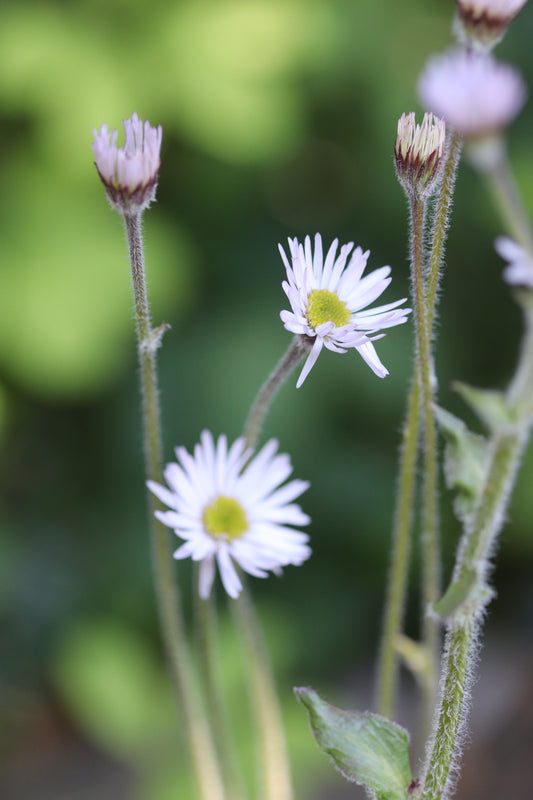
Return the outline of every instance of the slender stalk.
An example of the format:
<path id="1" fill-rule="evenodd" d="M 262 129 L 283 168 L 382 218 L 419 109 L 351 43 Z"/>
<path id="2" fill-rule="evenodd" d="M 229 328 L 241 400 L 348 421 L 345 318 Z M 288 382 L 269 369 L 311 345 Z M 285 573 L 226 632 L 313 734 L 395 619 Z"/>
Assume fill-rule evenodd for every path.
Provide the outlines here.
<path id="1" fill-rule="evenodd" d="M 426 288 L 427 330 L 431 342 L 435 310 L 448 228 L 457 168 L 461 154 L 462 146 L 462 138 L 452 131 L 449 142 L 434 216 L 431 240 L 432 244 L 428 264 Z"/>
<path id="2" fill-rule="evenodd" d="M 421 410 L 421 391 L 419 367 L 417 362 L 408 400 L 407 414 L 403 430 L 403 439 L 399 467 L 399 482 L 394 523 L 392 557 L 387 590 L 378 679 L 378 712 L 389 718 L 393 715 L 397 685 L 398 657 L 396 650 L 396 642 L 401 630 L 406 593 L 412 533 L 414 499 Z M 458 135 L 452 133 L 449 142 L 434 216 L 425 293 L 427 336 L 431 342 L 438 288 L 445 247 L 457 167 L 461 153 L 462 141 Z M 422 246 L 423 231 L 421 231 L 418 246 Z M 426 709 L 426 718 L 430 712 Z"/>
<path id="3" fill-rule="evenodd" d="M 533 236 L 529 219 L 525 211 L 507 160 L 503 146 L 498 151 L 498 157 L 486 165 L 483 170 L 495 204 L 511 236 L 522 246 L 531 252 L 533 248 Z"/>
<path id="4" fill-rule="evenodd" d="M 253 403 L 244 428 L 244 434 L 247 446 L 255 449 L 264 420 L 273 399 L 285 380 L 310 348 L 304 336 L 294 336 L 288 349 L 268 378 L 261 388 Z"/>
<path id="5" fill-rule="evenodd" d="M 408 569 L 411 546 L 414 496 L 415 489 L 421 402 L 421 388 L 416 369 L 408 399 L 407 413 L 403 430 L 399 469 L 399 482 L 394 523 L 392 556 L 388 582 L 380 656 L 378 679 L 378 713 L 389 718 L 393 717 L 397 686 L 398 656 L 396 648 L 396 639 L 401 632 L 407 587 Z"/>
<path id="6" fill-rule="evenodd" d="M 440 648 L 438 622 L 426 611 L 438 600 L 440 589 L 440 559 L 438 535 L 438 518 L 437 487 L 438 481 L 436 431 L 433 413 L 434 383 L 425 298 L 425 289 L 423 276 L 425 203 L 420 197 L 414 195 L 411 199 L 411 271 L 413 286 L 418 363 L 422 397 L 422 413 L 424 425 L 423 454 L 422 519 L 422 559 L 423 581 L 423 638 L 428 664 L 424 685 L 424 718 L 428 727 L 432 716 L 437 680 L 437 668 Z"/>
<path id="7" fill-rule="evenodd" d="M 199 641 L 200 665 L 211 725 L 211 729 L 220 761 L 228 798 L 232 800 L 243 800 L 246 796 L 237 758 L 223 695 L 221 690 L 217 666 L 218 660 L 216 607 L 213 594 L 204 601 L 196 595 L 197 628 Z"/>
<path id="8" fill-rule="evenodd" d="M 203 708 L 195 681 L 183 624 L 180 601 L 174 577 L 168 530 L 153 515 L 159 504 L 153 493 L 149 493 L 150 524 L 155 585 L 159 616 L 168 665 L 179 707 L 183 710 L 199 795 L 204 800 L 224 800 L 225 795 L 215 752 Z M 147 478 L 158 482 L 162 481 L 162 450 L 155 357 L 159 336 L 157 331 L 152 331 L 147 298 L 140 215 L 124 216 L 132 274 L 143 402 L 143 413 L 146 471 Z"/>
<path id="9" fill-rule="evenodd" d="M 440 704 L 437 713 L 435 733 L 429 744 L 428 761 L 423 782 L 422 800 L 444 800 L 448 795 L 450 780 L 461 743 L 461 733 L 465 724 L 466 708 L 472 676 L 472 669 L 477 655 L 479 626 L 483 611 L 490 598 L 485 579 L 495 539 L 502 526 L 512 484 L 528 434 L 528 425 L 519 432 L 495 436 L 492 448 L 489 473 L 474 524 L 465 531 L 465 540 L 459 545 L 460 559 L 456 569 L 457 578 L 466 569 L 474 567 L 478 570 L 479 584 L 469 602 L 454 613 L 448 623 L 446 651 Z"/>
<path id="10" fill-rule="evenodd" d="M 476 572 L 478 581 L 465 605 L 456 610 L 448 622 L 447 647 L 440 705 L 437 713 L 435 734 L 429 743 L 428 758 L 423 785 L 422 800 L 444 800 L 448 795 L 447 790 L 461 741 L 461 731 L 465 723 L 466 713 L 465 705 L 477 651 L 477 632 L 484 609 L 492 597 L 487 582 L 491 554 L 494 549 L 496 539 L 503 524 L 511 492 L 522 454 L 530 435 L 533 412 L 532 402 L 533 390 L 533 307 L 525 306 L 525 330 L 519 362 L 507 394 L 507 404 L 511 414 L 517 417 L 512 427 L 504 428 L 493 434 L 489 453 L 489 467 L 484 489 L 473 519 L 465 528 L 459 547 L 453 579 L 458 581 L 465 572 Z"/>
<path id="11" fill-rule="evenodd" d="M 241 635 L 246 654 L 246 661 L 251 692 L 252 705 L 256 716 L 256 722 L 259 738 L 260 773 L 259 777 L 260 797 L 264 800 L 293 800 L 287 747 L 283 729 L 281 710 L 269 661 L 259 622 L 254 612 L 250 597 L 245 586 L 238 599 L 231 603 L 236 623 Z"/>

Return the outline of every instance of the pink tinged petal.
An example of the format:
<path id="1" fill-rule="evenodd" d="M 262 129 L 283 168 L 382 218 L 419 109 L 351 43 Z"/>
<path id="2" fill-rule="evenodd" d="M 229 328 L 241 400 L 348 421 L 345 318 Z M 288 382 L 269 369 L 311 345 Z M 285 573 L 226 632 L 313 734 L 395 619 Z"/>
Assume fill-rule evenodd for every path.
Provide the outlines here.
<path id="1" fill-rule="evenodd" d="M 310 482 L 297 479 L 292 481 L 281 487 L 275 492 L 269 496 L 268 500 L 269 504 L 281 505 L 290 502 L 305 492 L 310 487 Z"/>
<path id="2" fill-rule="evenodd" d="M 371 342 L 368 342 L 363 345 L 356 348 L 363 359 L 377 376 L 381 378 L 386 377 L 389 373 L 380 360 Z"/>
<path id="3" fill-rule="evenodd" d="M 291 271 L 290 265 L 284 250 L 281 244 L 278 244 L 278 248 L 283 262 L 286 269 L 287 273 L 290 273 Z"/>
<path id="4" fill-rule="evenodd" d="M 269 506 L 262 508 L 261 519 L 263 521 L 276 522 L 280 524 L 297 525 L 305 525 L 310 523 L 310 519 L 301 509 L 299 505 L 295 504 L 285 505 L 286 506 L 276 507 Z"/>
<path id="5" fill-rule="evenodd" d="M 191 556 L 195 549 L 195 541 L 188 540 L 176 550 L 173 554 L 173 559 L 180 560 L 191 557 Z"/>
<path id="6" fill-rule="evenodd" d="M 158 497 L 163 503 L 171 508 L 177 508 L 177 498 L 175 494 L 160 484 L 150 480 L 146 482 L 146 484 L 150 491 Z"/>
<path id="7" fill-rule="evenodd" d="M 495 240 L 494 245 L 496 251 L 500 257 L 506 260 L 511 261 L 521 260 L 526 254 L 523 248 L 517 244 L 514 240 L 506 236 L 500 236 Z"/>
<path id="8" fill-rule="evenodd" d="M 164 512 L 159 510 L 155 510 L 154 514 L 158 520 L 159 520 L 165 525 L 170 528 L 175 529 L 179 527 L 179 515 L 172 511 L 168 511 Z"/>
<path id="9" fill-rule="evenodd" d="M 228 550 L 226 546 L 221 546 L 217 553 L 217 560 L 223 585 L 229 596 L 236 599 L 242 589 L 242 584 L 238 576 L 229 554 Z"/>
<path id="10" fill-rule="evenodd" d="M 316 337 L 315 341 L 297 381 L 296 388 L 300 388 L 317 360 L 323 346 L 323 341 L 320 337 Z"/>
<path id="11" fill-rule="evenodd" d="M 353 242 L 342 246 L 339 257 L 336 262 L 330 276 L 324 271 L 322 282 L 322 287 L 330 291 L 335 291 L 345 267 L 347 258 L 354 245 Z"/>
<path id="12" fill-rule="evenodd" d="M 327 349 L 333 352 L 343 354 L 347 352 L 347 349 L 336 344 L 330 340 L 324 340 L 324 344 Z M 353 344 L 349 346 L 354 346 Z"/>
<path id="13" fill-rule="evenodd" d="M 201 599 L 205 600 L 209 597 L 211 590 L 215 574 L 215 560 L 213 554 L 203 560 L 199 568 L 199 594 Z"/>
<path id="14" fill-rule="evenodd" d="M 369 317 L 376 316 L 398 307 L 408 299 L 406 297 L 391 303 L 363 311 L 357 311 L 356 317 L 357 321 L 363 318 Z M 411 309 L 400 309 L 405 314 L 411 313 Z"/>
<path id="15" fill-rule="evenodd" d="M 349 293 L 345 301 L 350 311 L 355 312 L 371 303 L 382 294 L 391 282 L 391 278 L 387 277 L 390 273 L 390 267 L 384 267 L 371 273 L 360 281 L 357 289 L 357 293 L 353 292 Z"/>
<path id="16" fill-rule="evenodd" d="M 320 274 L 322 269 L 323 261 L 323 256 L 322 239 L 320 234 L 316 232 L 315 239 L 314 255 L 313 264 L 313 270 L 315 274 Z"/>
<path id="17" fill-rule="evenodd" d="M 340 292 L 346 287 L 356 285 L 361 277 L 366 267 L 369 255 L 370 255 L 370 250 L 363 252 L 361 247 L 358 246 L 354 251 L 352 255 L 349 263 L 339 281 L 338 288 Z"/>
<path id="18" fill-rule="evenodd" d="M 334 264 L 335 260 L 335 256 L 337 251 L 339 241 L 336 237 L 333 241 L 328 251 L 324 265 L 324 267 L 321 273 L 315 273 L 317 280 L 317 285 L 322 289 L 322 282 L 325 276 L 329 276 Z"/>

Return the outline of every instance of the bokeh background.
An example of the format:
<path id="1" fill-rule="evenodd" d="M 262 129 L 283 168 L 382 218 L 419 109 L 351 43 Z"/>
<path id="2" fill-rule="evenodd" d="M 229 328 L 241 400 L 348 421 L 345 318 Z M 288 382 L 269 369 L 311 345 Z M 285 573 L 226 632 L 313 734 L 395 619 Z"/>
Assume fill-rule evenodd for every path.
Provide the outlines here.
<path id="1" fill-rule="evenodd" d="M 158 201 L 145 216 L 147 262 L 154 321 L 172 323 L 159 358 L 166 456 L 170 461 L 175 443 L 192 447 L 204 426 L 235 438 L 259 385 L 290 342 L 278 318 L 285 301 L 277 242 L 316 231 L 371 249 L 370 269 L 390 262 L 394 275 L 385 303 L 408 293 L 406 209 L 391 158 L 398 116 L 419 106 L 414 86 L 427 57 L 450 44 L 453 0 L 123 0 L 3 0 L 0 9 L 0 556 L 2 796 L 7 799 L 192 800 L 191 778 L 162 660 L 153 597 L 143 478 L 138 386 L 127 256 L 119 217 L 110 211 L 93 164 L 91 130 L 105 121 L 113 129 L 134 110 L 164 130 Z M 372 684 L 389 551 L 399 433 L 412 361 L 412 329 L 407 325 L 390 332 L 377 348 L 391 375 L 379 381 L 356 355 L 324 354 L 300 391 L 291 377 L 276 400 L 263 432 L 292 456 L 296 475 L 313 483 L 302 504 L 312 517 L 313 557 L 304 567 L 253 585 L 282 694 L 299 798 L 357 797 L 317 750 L 291 688 L 309 683 L 338 706 L 368 708 L 373 702 Z M 533 727 L 532 455 L 527 454 L 493 575 L 499 598 L 492 604 L 474 709 L 474 743 L 468 754 L 460 797 L 529 797 Z M 515 361 L 520 334 L 520 315 L 504 283 L 491 242 L 502 231 L 484 187 L 467 165 L 461 164 L 442 295 L 437 359 L 441 403 L 476 425 L 449 387 L 454 378 L 484 386 L 504 386 Z M 239 745 L 249 773 L 254 772 L 239 653 L 224 598 L 220 596 L 221 661 Z M 509 132 L 512 161 L 526 202 L 533 213 L 533 114 L 529 105 Z M 499 56 L 518 64 L 532 87 L 533 9 L 525 7 L 499 49 Z M 445 560 L 448 570 L 458 531 L 443 488 Z M 416 726 L 416 698 L 408 676 L 399 721 Z M 419 613 L 415 554 L 407 630 L 416 636 Z M 180 563 L 179 580 L 192 605 L 190 565 Z"/>

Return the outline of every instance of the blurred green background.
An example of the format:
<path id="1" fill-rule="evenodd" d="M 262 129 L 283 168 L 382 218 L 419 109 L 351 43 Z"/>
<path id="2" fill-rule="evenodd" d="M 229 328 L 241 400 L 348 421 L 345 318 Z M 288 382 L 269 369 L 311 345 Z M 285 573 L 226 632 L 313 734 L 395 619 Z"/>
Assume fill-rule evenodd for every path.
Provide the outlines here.
<path id="1" fill-rule="evenodd" d="M 277 243 L 316 232 L 371 248 L 370 269 L 391 263 L 394 277 L 384 303 L 408 294 L 405 202 L 394 174 L 392 151 L 398 116 L 419 106 L 413 86 L 429 54 L 449 46 L 452 0 L 139 0 L 3 1 L 0 7 L 0 581 L 3 760 L 0 794 L 8 800 L 81 798 L 192 799 L 190 779 L 162 661 L 154 607 L 145 505 L 136 360 L 126 248 L 119 218 L 109 209 L 93 163 L 91 130 L 105 121 L 113 128 L 134 111 L 164 129 L 158 201 L 145 216 L 146 255 L 154 321 L 172 323 L 159 357 L 165 455 L 170 460 L 176 443 L 192 448 L 204 427 L 236 437 L 258 388 L 290 341 L 278 314 L 287 304 Z M 312 518 L 313 558 L 303 567 L 253 586 L 278 674 L 300 798 L 355 796 L 318 752 L 290 687 L 309 683 L 335 703 L 366 708 L 372 705 L 370 673 L 376 654 L 389 547 L 399 433 L 412 361 L 412 326 L 391 330 L 377 348 L 391 376 L 380 382 L 357 355 L 323 355 L 300 391 L 292 377 L 276 400 L 263 432 L 292 456 L 296 476 L 312 481 L 301 503 Z M 460 168 L 440 314 L 437 360 L 441 403 L 475 424 L 448 386 L 454 378 L 485 386 L 503 386 L 515 362 L 521 317 L 501 279 L 502 264 L 493 251 L 493 238 L 502 232 L 483 185 L 464 163 Z M 525 457 L 494 579 L 499 595 L 488 624 L 488 648 L 502 636 L 524 659 L 533 618 L 531 507 L 532 453 Z M 249 740 L 239 655 L 222 595 L 221 659 L 242 755 L 251 769 L 254 753 Z M 533 213 L 532 111 L 528 106 L 510 131 L 512 161 L 526 202 Z M 497 53 L 518 65 L 533 86 L 533 10 L 526 6 Z M 443 488 L 444 546 L 448 570 L 458 531 Z M 420 608 L 414 579 L 407 628 L 415 636 Z M 187 599 L 192 597 L 190 564 L 179 564 L 179 579 Z M 403 722 L 411 721 L 411 703 L 400 711 Z"/>

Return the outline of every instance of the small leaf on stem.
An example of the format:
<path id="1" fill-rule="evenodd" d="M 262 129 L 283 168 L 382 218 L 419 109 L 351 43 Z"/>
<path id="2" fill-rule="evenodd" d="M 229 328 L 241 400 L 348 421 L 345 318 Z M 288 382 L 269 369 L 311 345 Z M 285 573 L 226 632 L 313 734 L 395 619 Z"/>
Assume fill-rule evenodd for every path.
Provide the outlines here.
<path id="1" fill-rule="evenodd" d="M 307 709 L 313 733 L 321 750 L 332 758 L 335 765 L 347 780 L 356 782 L 373 792 L 378 800 L 406 800 L 412 779 L 409 761 L 408 733 L 395 723 L 375 714 L 347 711 L 334 707 L 320 698 L 312 688 L 299 687 L 294 690 L 297 697 Z"/>

